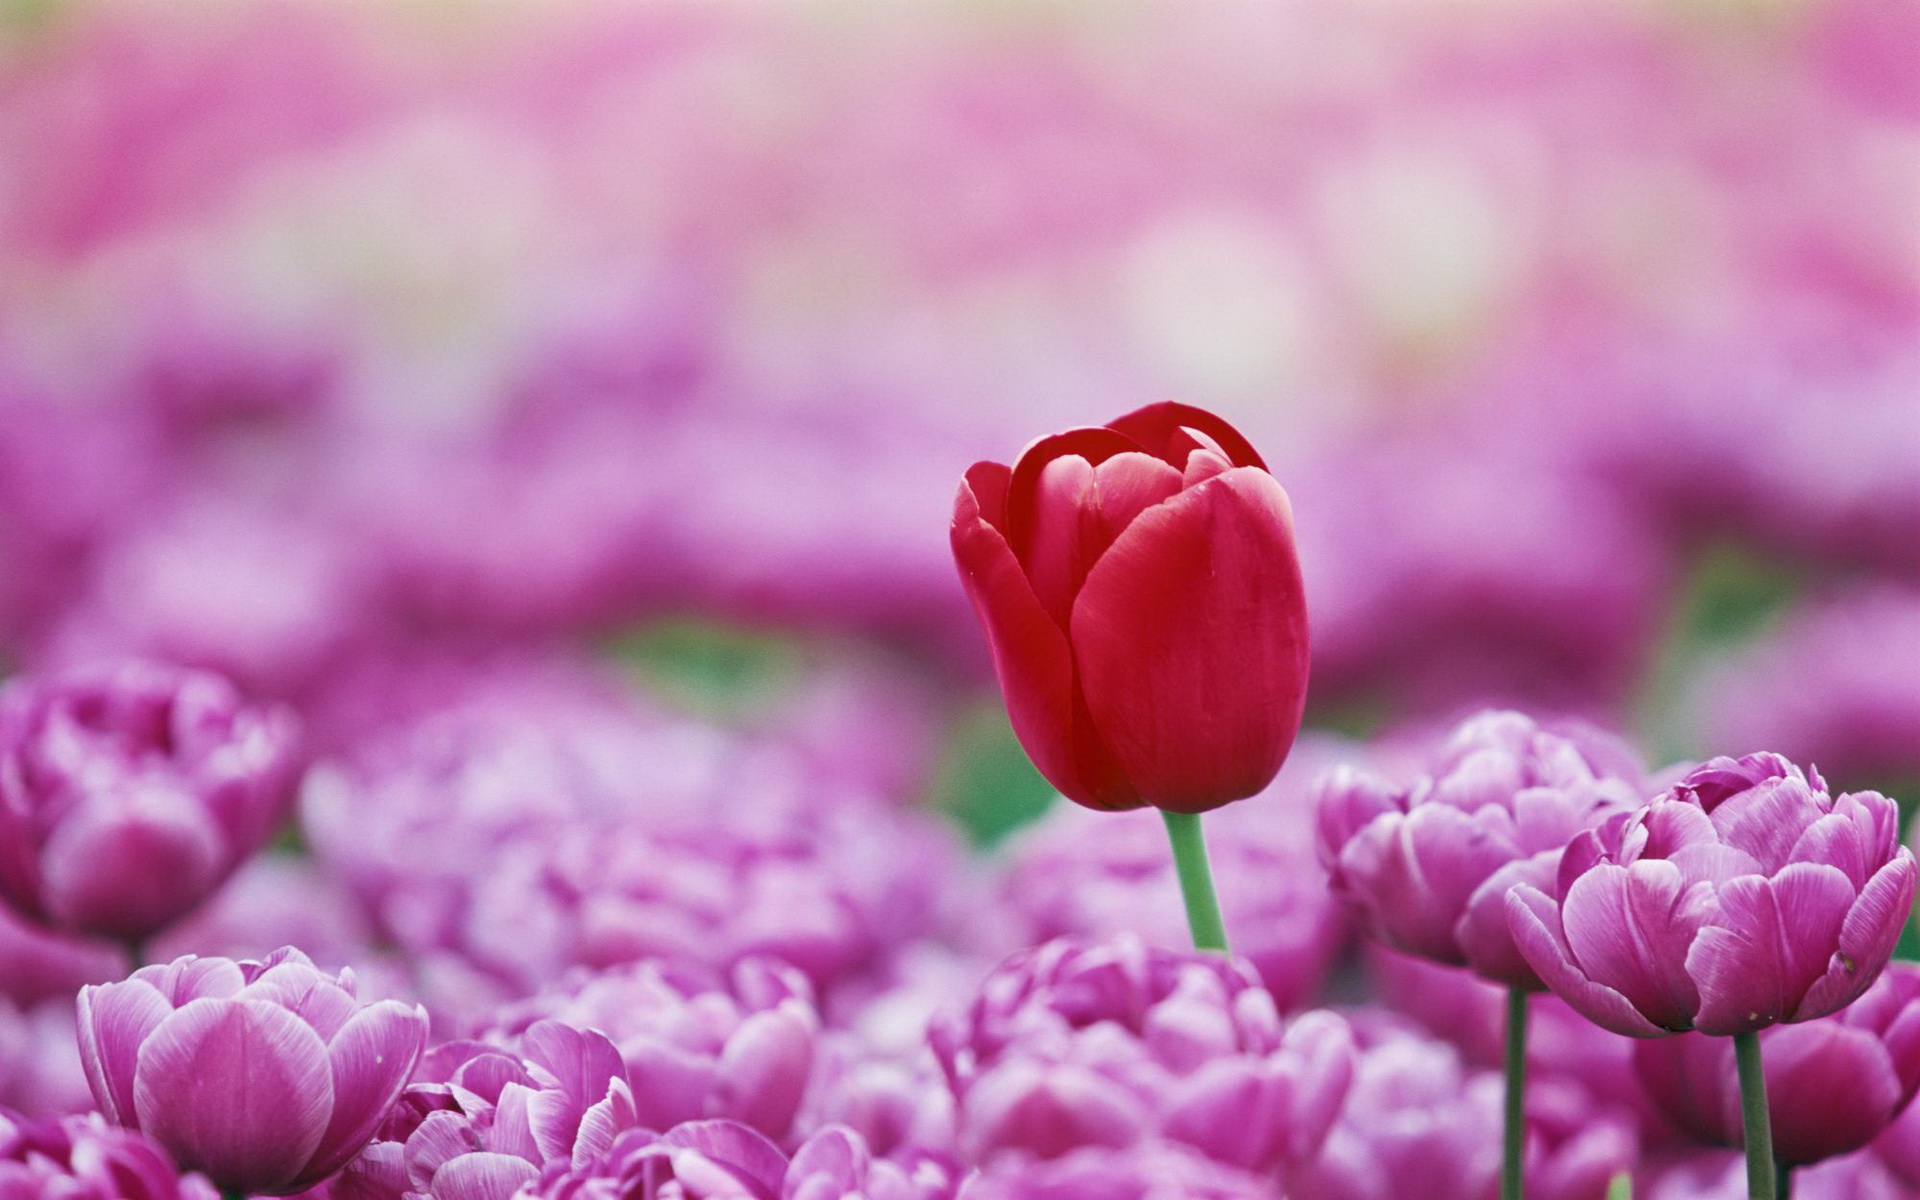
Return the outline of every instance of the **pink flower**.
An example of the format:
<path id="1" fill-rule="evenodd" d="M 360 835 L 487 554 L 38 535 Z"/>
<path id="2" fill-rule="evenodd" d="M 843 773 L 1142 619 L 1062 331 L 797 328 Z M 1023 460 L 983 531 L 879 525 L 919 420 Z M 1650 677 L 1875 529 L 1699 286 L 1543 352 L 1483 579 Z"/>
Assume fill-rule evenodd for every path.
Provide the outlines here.
<path id="1" fill-rule="evenodd" d="M 99 1115 L 75 1116 L 62 1119 L 28 1120 L 0 1110 L 0 1194 L 11 1200 L 216 1200 L 218 1194 L 202 1177 L 180 1174 L 162 1149 L 136 1131 L 110 1127 Z"/>
<path id="2" fill-rule="evenodd" d="M 1086 1146 L 1124 1147 L 1156 1136 L 1182 1143 L 1228 1165 L 1265 1175 L 1312 1158 L 1342 1107 L 1352 1069 L 1352 1044 L 1344 1021 L 1328 1012 L 1306 1013 L 1283 1026 L 1271 997 L 1244 963 L 1218 955 L 1149 949 L 1136 938 L 1123 936 L 1095 943 L 1062 938 L 1011 957 L 986 978 L 966 1012 L 938 1023 L 929 1035 L 955 1096 L 960 1145 L 970 1159 L 986 1162 L 1009 1152 L 1054 1159 Z"/>
<path id="3" fill-rule="evenodd" d="M 1343 900 L 1364 931 L 1391 947 L 1445 964 L 1471 966 L 1477 974 L 1512 987 L 1539 989 L 1540 979 L 1515 948 L 1505 920 L 1505 895 L 1519 883 L 1550 886 L 1562 852 L 1570 840 L 1605 816 L 1637 801 L 1642 771 L 1632 751 L 1616 740 L 1584 727 L 1546 727 L 1516 712 L 1485 712 L 1456 728 L 1427 771 L 1405 787 L 1351 768 L 1337 768 L 1318 781 L 1318 847 L 1335 896 Z"/>
<path id="4" fill-rule="evenodd" d="M 1792 1167 L 1849 1154 L 1873 1141 L 1904 1110 L 1920 1086 L 1920 968 L 1896 962 L 1857 1002 L 1832 1016 L 1762 1031 L 1761 1040 L 1776 1160 Z M 1683 1130 L 1709 1144 L 1736 1148 L 1742 1145 L 1742 1116 L 1733 1049 L 1729 1040 L 1693 1034 L 1636 1043 L 1634 1054 L 1635 1073 L 1661 1112 Z"/>
<path id="5" fill-rule="evenodd" d="M 1724 1036 L 1827 1015 L 1857 1000 L 1885 967 L 1912 905 L 1916 869 L 1913 854 L 1898 844 L 1898 810 L 1892 801 L 1874 791 L 1830 796 L 1820 778 L 1771 753 L 1710 760 L 1643 809 L 1618 815 L 1572 842 L 1561 860 L 1554 895 L 1524 883 L 1506 898 L 1515 944 L 1549 987 L 1594 1022 L 1619 1033 L 1647 1037 L 1688 1030 Z"/>
<path id="6" fill-rule="evenodd" d="M 225 1191 L 283 1194 L 300 1191 L 334 1174 L 365 1146 L 419 1059 L 428 1027 L 424 1011 L 391 1001 L 360 1005 L 350 972 L 327 978 L 299 951 L 286 948 L 260 961 L 183 957 L 165 966 L 144 967 L 122 982 L 84 988 L 79 996 L 80 1050 L 93 1096 L 108 1120 L 149 1134 L 187 1168 L 201 1170 Z"/>
<path id="7" fill-rule="evenodd" d="M 141 939 L 165 927 L 201 902 L 267 839 L 284 813 L 299 764 L 295 719 L 285 710 L 251 706 L 219 676 L 137 661 L 43 677 L 20 677 L 0 689 L 0 891 L 25 914 L 59 928 L 124 939 Z"/>

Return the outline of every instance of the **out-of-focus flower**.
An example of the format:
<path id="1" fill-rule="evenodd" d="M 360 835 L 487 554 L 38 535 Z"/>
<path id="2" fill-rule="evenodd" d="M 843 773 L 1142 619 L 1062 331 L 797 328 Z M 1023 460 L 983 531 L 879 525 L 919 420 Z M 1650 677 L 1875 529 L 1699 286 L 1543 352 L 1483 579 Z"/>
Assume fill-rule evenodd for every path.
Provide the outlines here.
<path id="1" fill-rule="evenodd" d="M 776 961 L 745 959 L 718 978 L 704 970 L 651 960 L 595 972 L 580 972 L 558 988 L 509 1007 L 487 1037 L 514 1039 L 537 1020 L 552 1020 L 606 1034 L 618 1048 L 633 1086 L 633 1103 L 639 1124 L 656 1130 L 703 1118 L 724 1118 L 742 1123 L 775 1140 L 785 1139 L 803 1099 L 812 1068 L 819 1022 L 808 981 L 796 969 Z"/>
<path id="2" fill-rule="evenodd" d="M 53 662 L 87 663 L 134 655 L 210 670 L 236 681 L 254 695 L 301 697 L 382 624 L 364 551 L 322 521 L 268 508 L 241 495 L 214 494 L 159 515 L 146 515 L 99 555 L 87 588 L 63 614 L 40 657 Z"/>
<path id="3" fill-rule="evenodd" d="M 294 944 L 315 961 L 363 963 L 377 955 L 375 935 L 354 897 L 309 857 L 270 852 L 257 855 L 242 866 L 212 900 L 153 940 L 150 950 L 155 962 L 191 954 L 214 955 L 239 959 L 263 957 L 277 947 Z M 368 971 L 357 967 L 356 974 L 364 988 Z"/>
<path id="4" fill-rule="evenodd" d="M 681 1124 L 661 1133 L 639 1128 L 623 1132 L 603 1151 L 558 1174 L 552 1172 L 530 1193 L 544 1200 L 676 1200 L 684 1196 L 777 1200 L 952 1200 L 958 1172 L 927 1158 L 910 1171 L 872 1156 L 857 1136 L 837 1127 L 822 1130 L 800 1146 L 791 1159 L 756 1130 L 727 1120 L 709 1120 Z M 478 1200 L 487 1193 L 472 1191 L 443 1194 L 458 1200 Z"/>
<path id="5" fill-rule="evenodd" d="M 81 986 L 121 978 L 130 970 L 124 946 L 55 932 L 30 922 L 9 907 L 0 905 L 0 993 L 20 1004 L 32 1005 L 51 998 L 67 1002 Z"/>
<path id="6" fill-rule="evenodd" d="M 1555 897 L 1523 883 L 1507 899 L 1514 941 L 1541 978 L 1570 1005 L 1607 1029 L 1643 1038 L 1692 1029 L 1727 1036 L 1827 1015 L 1855 1001 L 1884 969 L 1912 904 L 1916 870 L 1913 854 L 1898 844 L 1898 811 L 1893 802 L 1873 791 L 1830 796 L 1819 776 L 1770 753 L 1709 760 L 1643 809 L 1617 815 L 1571 843 L 1560 864 Z"/>
<path id="7" fill-rule="evenodd" d="M 1791 613 L 1758 644 L 1710 671 L 1697 690 L 1694 721 L 1709 744 L 1774 745 L 1795 761 L 1817 762 L 1828 777 L 1862 784 L 1920 779 L 1920 675 L 1909 666 L 1920 661 L 1920 592 L 1885 586 L 1837 595 Z"/>
<path id="8" fill-rule="evenodd" d="M 1638 684 L 1660 617 L 1669 574 L 1666 554 L 1642 521 L 1611 492 L 1584 479 L 1549 445 L 1475 425 L 1441 434 L 1401 440 L 1371 436 L 1309 456 L 1290 477 L 1292 495 L 1307 518 L 1300 530 L 1302 566 L 1314 584 L 1314 693 L 1323 701 L 1347 701 L 1399 714 L 1456 713 L 1484 704 L 1538 706 L 1547 711 L 1612 714 Z M 1459 461 L 1469 453 L 1479 468 L 1463 471 Z"/>
<path id="9" fill-rule="evenodd" d="M 413 1081 L 383 1113 L 366 1149 L 350 1162 L 332 1187 L 335 1196 L 371 1200 L 423 1197 L 433 1200 L 502 1200 L 534 1182 L 549 1164 L 561 1169 L 607 1151 L 622 1133 L 635 1127 L 632 1097 L 619 1053 L 603 1035 L 547 1020 L 527 1028 L 517 1053 L 476 1042 L 447 1042 L 425 1054 Z"/>
<path id="10" fill-rule="evenodd" d="M 203 1177 L 181 1174 L 161 1148 L 137 1131 L 112 1127 L 97 1115 L 31 1120 L 0 1110 L 0 1192 L 13 1200 L 217 1200 L 218 1194 Z"/>
<path id="11" fill-rule="evenodd" d="M 958 844 L 933 818 L 855 791 L 781 746 L 699 722 L 645 713 L 626 698 L 547 685 L 533 689 L 517 707 L 498 696 L 469 707 L 456 700 L 362 745 L 355 755 L 313 775 L 304 802 L 305 826 L 322 859 L 365 900 L 386 934 L 417 959 L 457 959 L 493 984 L 498 999 L 528 994 L 572 966 L 604 967 L 653 957 L 721 968 L 754 954 L 783 958 L 824 988 L 877 964 L 896 945 L 935 926 L 942 889 L 955 867 Z M 423 864 L 416 850 L 424 838 L 442 849 Z"/>
<path id="12" fill-rule="evenodd" d="M 954 1093 L 961 1149 L 973 1161 L 989 1161 L 1009 1151 L 1054 1159 L 1086 1146 L 1122 1147 L 1163 1136 L 1242 1170 L 1270 1174 L 1312 1158 L 1342 1107 L 1352 1070 L 1352 1044 L 1344 1022 L 1328 1012 L 1306 1013 L 1283 1027 L 1276 1008 L 1247 965 L 1223 956 L 1147 948 L 1137 937 L 1121 936 L 1095 943 L 1062 938 L 1012 957 L 986 978 L 968 1009 L 935 1025 L 929 1036 Z"/>
<path id="13" fill-rule="evenodd" d="M 1274 1183 L 1217 1162 L 1181 1144 L 1149 1140 L 1125 1148 L 1085 1147 L 1048 1161 L 1012 1156 L 983 1170 L 966 1185 L 963 1200 L 1234 1200 L 1280 1200 L 1280 1192 Z"/>
<path id="14" fill-rule="evenodd" d="M 1388 1026 L 1369 1037 L 1371 1044 L 1360 1054 L 1352 1095 L 1321 1156 L 1294 1175 L 1287 1195 L 1304 1200 L 1390 1200 L 1403 1195 L 1409 1180 L 1418 1179 L 1432 1200 L 1488 1200 L 1497 1195 L 1501 1155 L 1501 1079 L 1495 1070 L 1467 1070 L 1452 1047 Z M 1637 1144 L 1631 1119 L 1595 1106 L 1581 1091 L 1558 1081 L 1529 1092 L 1526 1193 L 1556 1200 L 1598 1200 L 1612 1175 L 1635 1164 Z"/>
<path id="15" fill-rule="evenodd" d="M 1551 888 L 1561 853 L 1576 835 L 1638 800 L 1643 772 L 1625 744 L 1582 727 L 1548 728 L 1517 712 L 1486 712 L 1469 719 L 1453 732 L 1426 772 L 1406 787 L 1351 768 L 1336 768 L 1318 781 L 1318 849 L 1333 889 L 1368 934 L 1395 948 L 1446 964 L 1471 966 L 1478 974 L 1511 987 L 1540 988 L 1540 978 L 1519 954 L 1507 929 L 1505 894 L 1522 882 Z"/>
<path id="16" fill-rule="evenodd" d="M 1297 733 L 1307 690 L 1308 629 L 1289 499 L 1244 437 L 1219 417 L 1188 406 L 1162 402 L 1119 418 L 1104 427 L 1072 430 L 1034 441 L 1012 467 L 984 461 L 970 468 L 955 503 L 951 541 L 964 583 L 984 629 L 1015 731 L 1042 774 L 1072 800 L 1100 810 L 1153 806 L 1176 812 L 1203 812 L 1255 794 L 1274 779 Z"/>
<path id="17" fill-rule="evenodd" d="M 1209 816 L 1207 836 L 1215 883 L 1237 954 L 1251 962 L 1283 1011 L 1310 1004 L 1346 934 L 1346 924 L 1314 856 L 1307 785 L 1322 768 L 1345 757 L 1352 747 L 1336 740 L 1307 734 L 1295 745 L 1287 765 L 1267 791 Z M 1042 822 L 1015 838 L 1000 893 L 1006 907 L 1019 917 L 1027 944 L 1062 936 L 1102 937 L 1132 930 L 1157 946 L 1180 947 L 1190 943 L 1162 822 L 1150 813 L 1094 814 L 1079 806 L 1057 806 Z"/>
<path id="18" fill-rule="evenodd" d="M 360 1005 L 350 971 L 329 979 L 298 951 L 288 947 L 259 961 L 185 957 L 165 966 L 144 967 L 124 982 L 88 987 L 79 994 L 80 1053 L 95 1100 L 109 1120 L 144 1132 L 169 1150 L 183 1166 L 202 1171 L 225 1191 L 283 1194 L 300 1191 L 332 1175 L 365 1147 L 419 1060 L 427 1033 L 426 1012 L 392 1001 Z"/>
<path id="19" fill-rule="evenodd" d="M 179 918 L 205 898 L 267 838 L 285 811 L 299 763 L 295 719 L 285 710 L 247 705 L 226 681 L 214 675 L 141 662 L 16 679 L 0 691 L 0 888 L 21 911 L 55 927 L 123 939 L 144 938 Z"/>
<path id="20" fill-rule="evenodd" d="M 1895 962 L 1859 1000 L 1833 1016 L 1763 1031 L 1761 1040 L 1775 1156 L 1783 1165 L 1800 1166 L 1850 1153 L 1872 1142 L 1910 1102 L 1920 1084 L 1920 967 Z M 1665 1116 L 1694 1137 L 1714 1145 L 1737 1147 L 1743 1144 L 1741 1106 L 1732 1044 L 1726 1039 L 1690 1034 L 1636 1043 L 1634 1054 L 1635 1073 Z"/>

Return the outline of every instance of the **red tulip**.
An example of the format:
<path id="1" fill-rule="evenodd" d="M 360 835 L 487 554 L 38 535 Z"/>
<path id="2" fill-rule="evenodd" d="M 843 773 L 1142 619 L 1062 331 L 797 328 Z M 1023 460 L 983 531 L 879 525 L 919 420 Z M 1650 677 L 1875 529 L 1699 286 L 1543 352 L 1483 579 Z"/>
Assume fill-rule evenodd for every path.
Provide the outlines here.
<path id="1" fill-rule="evenodd" d="M 1124 416 L 1104 427 L 1072 429 L 1031 443 L 1013 467 L 985 461 L 970 468 L 957 496 L 951 534 L 958 568 L 986 635 L 1014 729 L 1041 773 L 1066 796 L 1089 807 L 1118 810 L 1150 805 L 1181 814 L 1203 812 L 1258 792 L 1277 774 L 1299 729 L 1308 671 L 1307 619 L 1288 496 L 1241 434 L 1219 417 L 1188 405 L 1160 402 Z"/>

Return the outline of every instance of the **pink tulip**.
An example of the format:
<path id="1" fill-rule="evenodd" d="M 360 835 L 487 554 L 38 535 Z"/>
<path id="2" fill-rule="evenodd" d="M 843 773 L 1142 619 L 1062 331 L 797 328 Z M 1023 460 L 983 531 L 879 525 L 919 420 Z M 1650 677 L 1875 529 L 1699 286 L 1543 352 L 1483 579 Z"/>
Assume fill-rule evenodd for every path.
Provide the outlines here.
<path id="1" fill-rule="evenodd" d="M 211 674 L 136 661 L 49 677 L 21 677 L 0 690 L 0 893 L 27 916 L 55 928 L 123 939 L 143 939 L 181 917 L 202 901 L 268 838 L 286 809 L 298 766 L 296 725 L 289 711 L 249 706 L 226 680 Z"/>
<path id="2" fill-rule="evenodd" d="M 1771 753 L 1711 760 L 1641 810 L 1618 815 L 1572 842 L 1561 861 L 1554 895 L 1523 883 L 1505 901 L 1516 945 L 1549 987 L 1589 1019 L 1620 1034 L 1648 1037 L 1694 1029 L 1713 1035 L 1733 1035 L 1828 1015 L 1859 999 L 1884 969 L 1913 902 L 1915 857 L 1898 843 L 1898 810 L 1892 801 L 1874 791 L 1830 796 L 1820 778 Z"/>
<path id="3" fill-rule="evenodd" d="M 361 1006 L 350 971 L 328 978 L 298 951 L 287 947 L 259 961 L 185 957 L 141 969 L 123 982 L 84 988 L 78 999 L 81 1055 L 95 1101 L 110 1121 L 147 1133 L 186 1168 L 203 1172 L 224 1191 L 275 1194 L 295 1193 L 333 1175 L 365 1146 L 413 1071 L 427 1037 L 426 1013 L 390 1000 Z"/>
<path id="4" fill-rule="evenodd" d="M 985 461 L 970 468 L 956 498 L 951 537 L 960 573 L 986 635 L 1015 732 L 1043 775 L 1068 797 L 1091 808 L 1126 809 L 1149 805 L 1180 813 L 1200 813 L 1257 793 L 1273 779 L 1287 755 L 1301 720 L 1308 672 L 1307 620 L 1288 496 L 1239 432 L 1211 413 L 1171 402 L 1140 409 L 1103 427 L 1073 429 L 1033 442 L 1012 467 Z"/>

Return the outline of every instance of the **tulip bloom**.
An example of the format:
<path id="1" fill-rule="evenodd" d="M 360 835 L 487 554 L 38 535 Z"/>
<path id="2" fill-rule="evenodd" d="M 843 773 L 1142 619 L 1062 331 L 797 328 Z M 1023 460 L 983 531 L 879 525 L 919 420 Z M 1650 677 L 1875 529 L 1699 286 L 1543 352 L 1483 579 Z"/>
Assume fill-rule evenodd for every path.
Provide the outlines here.
<path id="1" fill-rule="evenodd" d="M 1920 967 L 1896 963 L 1855 1003 L 1831 1017 L 1766 1030 L 1761 1036 L 1776 1160 L 1788 1166 L 1800 1166 L 1851 1153 L 1873 1141 L 1904 1110 L 1920 1087 Z M 1737 1147 L 1742 1144 L 1742 1117 L 1732 1044 L 1725 1038 L 1684 1035 L 1636 1043 L 1632 1065 L 1647 1095 L 1667 1118 L 1691 1135 L 1715 1146 Z"/>
<path id="2" fill-rule="evenodd" d="M 1915 857 L 1898 843 L 1898 809 L 1875 791 L 1830 796 L 1820 778 L 1771 753 L 1709 761 L 1643 809 L 1618 815 L 1572 842 L 1561 861 L 1555 896 L 1523 883 L 1505 901 L 1516 946 L 1549 987 L 1592 1021 L 1621 1034 L 1648 1037 L 1694 1029 L 1713 1035 L 1746 1035 L 1773 1024 L 1804 1021 L 1837 1011 L 1860 997 L 1884 969 L 1912 905 L 1916 874 Z"/>
<path id="3" fill-rule="evenodd" d="M 1332 889 L 1367 934 L 1389 947 L 1447 965 L 1467 966 L 1482 977 L 1513 988 L 1540 990 L 1542 982 L 1515 948 L 1506 922 L 1505 897 L 1520 882 L 1551 886 L 1563 850 L 1576 835 L 1639 800 L 1642 774 L 1633 752 L 1617 740 L 1585 727 L 1545 728 L 1518 712 L 1488 711 L 1470 718 L 1454 731 L 1427 772 L 1404 788 L 1350 767 L 1335 768 L 1316 783 L 1318 852 Z"/>
<path id="4" fill-rule="evenodd" d="M 960 574 L 983 627 L 1015 732 L 1040 772 L 1066 796 L 1091 808 L 1117 810 L 1151 805 L 1173 813 L 1196 814 L 1257 793 L 1278 773 L 1300 725 L 1308 671 L 1307 621 L 1289 498 L 1244 437 L 1217 416 L 1189 406 L 1161 402 L 1099 427 L 1069 430 L 1031 443 L 1013 466 L 981 461 L 969 469 L 956 499 L 950 537 Z"/>
<path id="5" fill-rule="evenodd" d="M 212 1187 L 200 1176 L 179 1174 L 162 1150 L 137 1132 L 110 1127 L 97 1114 L 28 1120 L 0 1110 L 0 1196 L 16 1200 L 219 1200 Z"/>
<path id="6" fill-rule="evenodd" d="M 280 1194 L 296 1193 L 333 1175 L 366 1145 L 413 1071 L 427 1036 L 427 1014 L 394 1001 L 360 1005 L 350 972 L 329 979 L 298 951 L 287 947 L 259 962 L 187 957 L 141 969 L 126 981 L 82 989 L 78 1002 L 80 1053 L 95 1100 L 108 1120 L 147 1133 L 187 1169 L 200 1171 L 225 1192 Z"/>
<path id="7" fill-rule="evenodd" d="M 0 894 L 29 918 L 58 929 L 124 940 L 143 940 L 197 906 L 269 837 L 287 808 L 298 768 L 296 721 L 287 710 L 247 706 L 232 686 L 216 675 L 139 662 L 51 677 L 22 677 L 0 689 Z"/>

